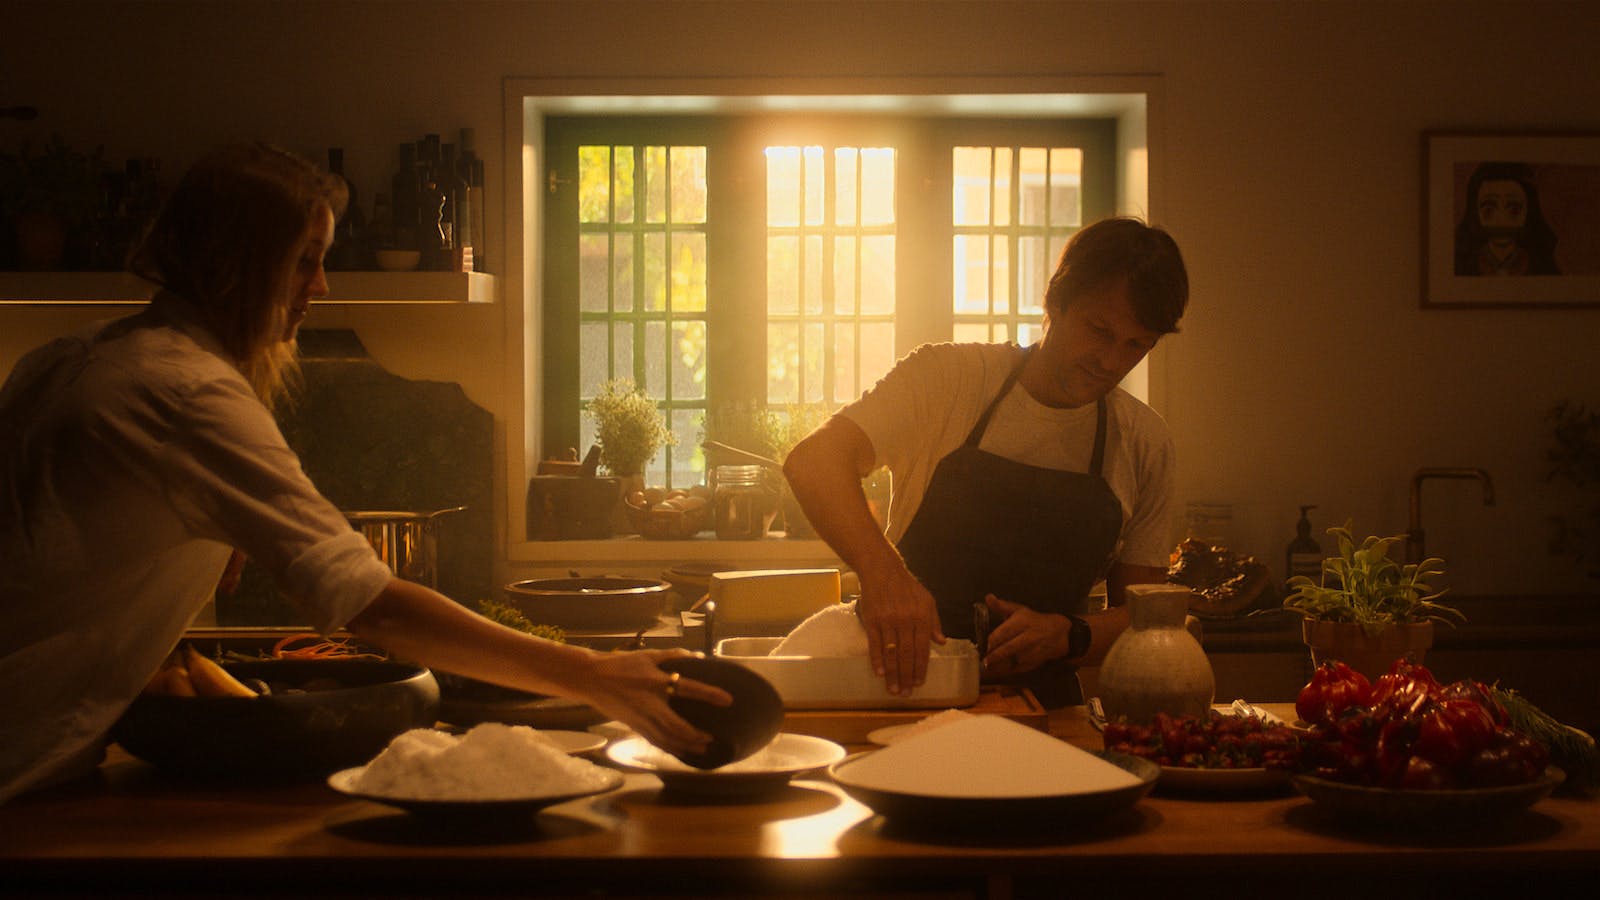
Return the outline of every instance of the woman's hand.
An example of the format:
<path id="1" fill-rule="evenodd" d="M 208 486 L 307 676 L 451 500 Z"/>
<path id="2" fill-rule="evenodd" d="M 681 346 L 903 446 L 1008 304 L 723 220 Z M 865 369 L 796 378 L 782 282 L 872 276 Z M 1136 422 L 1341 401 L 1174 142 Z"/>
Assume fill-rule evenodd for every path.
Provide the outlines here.
<path id="1" fill-rule="evenodd" d="M 896 559 L 893 565 L 860 572 L 862 591 L 857 610 L 868 639 L 869 656 L 874 672 L 885 678 L 886 687 L 891 694 L 909 693 L 925 682 L 931 643 L 943 644 L 946 640 L 940 624 L 936 602 L 930 592 Z"/>
<path id="2" fill-rule="evenodd" d="M 717 706 L 729 706 L 733 698 L 724 690 L 693 679 L 675 677 L 658 667 L 661 661 L 698 655 L 682 649 L 600 653 L 595 657 L 583 698 L 601 712 L 630 726 L 652 744 L 671 753 L 697 754 L 706 752 L 712 738 L 689 723 L 670 708 L 670 699 L 675 696 L 704 701 Z"/>
<path id="3" fill-rule="evenodd" d="M 1039 612 L 1029 607 L 988 594 L 985 599 L 991 614 L 1003 620 L 991 631 L 988 643 L 989 651 L 982 663 L 990 674 L 1005 676 L 1030 671 L 1049 660 L 1066 656 L 1070 649 L 1071 621 L 1064 615 Z"/>

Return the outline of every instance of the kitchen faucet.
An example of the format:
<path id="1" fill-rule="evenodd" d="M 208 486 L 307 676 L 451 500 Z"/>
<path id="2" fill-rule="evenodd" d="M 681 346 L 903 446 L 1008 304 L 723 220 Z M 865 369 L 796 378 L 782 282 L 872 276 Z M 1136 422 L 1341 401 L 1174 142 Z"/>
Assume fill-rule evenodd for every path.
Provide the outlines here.
<path id="1" fill-rule="evenodd" d="M 1417 563 L 1424 559 L 1425 537 L 1422 525 L 1421 490 L 1424 481 L 1431 478 L 1467 479 L 1477 478 L 1483 484 L 1483 502 L 1487 507 L 1495 504 L 1493 484 L 1488 472 L 1482 468 L 1442 467 L 1442 468 L 1419 468 L 1412 478 L 1410 493 L 1410 518 L 1405 544 L 1405 559 L 1407 563 Z"/>

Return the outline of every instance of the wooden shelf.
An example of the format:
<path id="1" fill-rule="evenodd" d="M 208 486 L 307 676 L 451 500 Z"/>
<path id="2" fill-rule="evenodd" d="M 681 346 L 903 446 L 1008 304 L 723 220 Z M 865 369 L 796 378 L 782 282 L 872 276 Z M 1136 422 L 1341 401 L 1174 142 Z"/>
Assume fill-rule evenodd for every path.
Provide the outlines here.
<path id="1" fill-rule="evenodd" d="M 427 303 L 434 304 L 489 303 L 498 299 L 495 277 L 487 273 L 423 272 L 330 272 L 328 276 L 330 296 L 317 304 Z M 129 274 L 116 272 L 0 272 L 0 305 L 114 305 L 139 303 L 148 299 L 152 286 Z"/>

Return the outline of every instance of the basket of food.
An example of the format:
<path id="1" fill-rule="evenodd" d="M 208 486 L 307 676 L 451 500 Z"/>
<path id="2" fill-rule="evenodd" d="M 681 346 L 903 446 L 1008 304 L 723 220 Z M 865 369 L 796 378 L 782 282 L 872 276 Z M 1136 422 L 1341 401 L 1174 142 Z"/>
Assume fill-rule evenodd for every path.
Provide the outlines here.
<path id="1" fill-rule="evenodd" d="M 637 533 L 648 539 L 675 540 L 691 538 L 710 526 L 712 509 L 707 490 L 701 486 L 689 490 L 653 488 L 633 492 L 624 498 L 624 507 L 629 523 Z"/>

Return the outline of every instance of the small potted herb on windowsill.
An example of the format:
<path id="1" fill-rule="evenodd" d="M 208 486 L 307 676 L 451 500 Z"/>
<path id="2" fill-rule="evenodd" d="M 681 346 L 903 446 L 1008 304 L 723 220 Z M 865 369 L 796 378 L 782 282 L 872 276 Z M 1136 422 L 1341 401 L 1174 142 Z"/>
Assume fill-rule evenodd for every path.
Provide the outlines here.
<path id="1" fill-rule="evenodd" d="M 1388 557 L 1391 549 L 1404 541 L 1404 536 L 1368 536 L 1357 545 L 1348 525 L 1327 529 L 1338 541 L 1338 554 L 1324 559 L 1319 580 L 1300 575 L 1288 580 L 1289 595 L 1282 606 L 1303 615 L 1303 638 L 1311 650 L 1314 666 L 1331 659 L 1340 659 L 1372 679 L 1383 673 L 1400 657 L 1420 664 L 1427 649 L 1432 645 L 1435 623 L 1453 625 L 1466 619 L 1457 609 L 1436 602 L 1445 591 L 1434 591 L 1427 581 L 1444 574 L 1443 560 L 1431 557 L 1414 564 L 1402 564 Z"/>
<path id="2" fill-rule="evenodd" d="M 600 464 L 621 480 L 620 497 L 626 498 L 636 491 L 643 492 L 645 468 L 663 446 L 675 446 L 676 440 L 656 402 L 629 378 L 616 378 L 604 383 L 594 398 L 589 401 L 586 412 L 596 424 L 596 442 L 600 448 Z M 632 527 L 619 502 L 615 517 L 618 528 L 626 530 Z"/>

